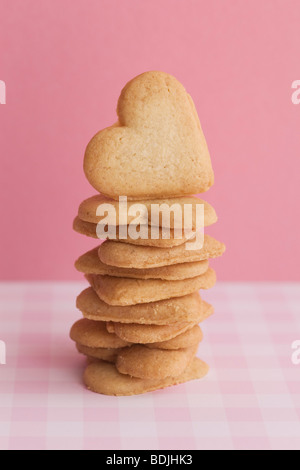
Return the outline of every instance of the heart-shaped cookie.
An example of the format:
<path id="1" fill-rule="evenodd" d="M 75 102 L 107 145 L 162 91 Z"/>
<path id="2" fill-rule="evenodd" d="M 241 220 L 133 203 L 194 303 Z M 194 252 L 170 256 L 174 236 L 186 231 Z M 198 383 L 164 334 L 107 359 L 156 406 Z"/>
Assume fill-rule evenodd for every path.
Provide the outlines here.
<path id="1" fill-rule="evenodd" d="M 214 177 L 207 146 L 193 101 L 184 88 L 174 77 L 165 73 L 153 71 L 141 74 L 129 82 L 122 91 L 117 106 L 118 123 L 97 133 L 87 146 L 84 161 L 84 169 L 87 179 L 95 189 L 107 196 L 116 199 L 121 195 L 132 199 L 174 197 L 181 195 L 201 193 L 209 189 L 213 183 Z"/>
<path id="2" fill-rule="evenodd" d="M 194 358 L 182 374 L 176 377 L 170 377 L 163 379 L 142 379 L 119 373 L 114 365 L 101 361 L 90 363 L 87 367 L 84 373 L 84 381 L 88 389 L 101 394 L 119 396 L 130 396 L 144 393 L 160 389 L 204 377 L 208 372 L 209 368 L 207 364 L 202 361 L 198 358 Z"/>

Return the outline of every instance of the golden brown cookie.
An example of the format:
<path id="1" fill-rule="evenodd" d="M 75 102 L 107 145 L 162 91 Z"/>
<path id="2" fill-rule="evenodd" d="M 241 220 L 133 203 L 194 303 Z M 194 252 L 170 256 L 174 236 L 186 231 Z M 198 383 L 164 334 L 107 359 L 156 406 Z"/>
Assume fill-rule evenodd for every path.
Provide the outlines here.
<path id="1" fill-rule="evenodd" d="M 86 222 L 82 220 L 77 216 L 76 216 L 73 221 L 73 230 L 78 233 L 90 237 L 97 239 L 98 239 L 98 237 L 96 231 L 97 225 L 89 222 Z"/>
<path id="2" fill-rule="evenodd" d="M 134 201 L 128 201 L 125 206 L 117 201 L 107 198 L 100 193 L 83 201 L 80 205 L 78 211 L 78 216 L 80 220 L 90 223 L 97 224 L 102 221 L 104 225 L 109 224 L 112 226 L 125 225 L 136 223 L 147 224 L 151 226 L 170 227 L 170 229 L 178 228 L 195 229 L 200 229 L 202 225 L 200 220 L 197 221 L 197 206 L 203 206 L 204 212 L 204 227 L 214 224 L 217 220 L 217 216 L 213 207 L 205 201 L 195 196 L 181 197 L 165 199 L 158 199 Z M 185 227 L 185 222 L 188 223 L 188 219 L 185 219 L 185 205 L 190 206 L 192 213 L 191 223 Z M 104 216 L 96 215 L 100 207 L 109 204 L 113 210 L 110 214 L 108 211 L 103 211 Z M 177 211 L 175 218 L 172 208 Z M 140 217 L 139 221 L 136 220 L 137 214 Z"/>
<path id="3" fill-rule="evenodd" d="M 145 343 L 164 342 L 179 335 L 188 329 L 193 327 L 193 323 L 188 322 L 170 325 L 161 325 L 163 326 L 151 325 L 123 324 L 110 322 L 106 324 L 103 322 L 95 322 L 91 320 L 81 319 L 74 324 L 71 330 L 70 337 L 76 344 L 89 349 L 119 349 L 130 345 L 134 342 L 139 343 Z M 136 341 L 130 341 L 129 338 L 136 339 Z M 91 355 L 86 353 L 81 350 L 82 354 Z M 102 355 L 98 358 L 102 359 Z M 105 325 L 107 329 L 105 332 Z"/>
<path id="4" fill-rule="evenodd" d="M 125 374 L 135 377 L 146 379 L 162 379 L 170 376 L 175 377 L 181 374 L 186 368 L 191 361 L 197 351 L 197 347 L 193 346 L 185 349 L 175 350 L 150 349 L 141 345 L 135 345 L 124 349 L 118 354 L 116 361 L 116 367 L 119 372 Z"/>
<path id="5" fill-rule="evenodd" d="M 160 380 L 146 380 L 132 377 L 119 373 L 114 365 L 103 361 L 99 361 L 89 364 L 85 370 L 84 375 L 84 381 L 88 389 L 96 393 L 107 395 L 120 396 L 128 396 L 140 394 L 160 389 L 197 379 L 203 378 L 208 372 L 209 368 L 207 364 L 198 358 L 194 358 L 182 374 L 176 377 L 170 377 Z"/>
<path id="6" fill-rule="evenodd" d="M 112 321 L 124 323 L 134 323 L 164 325 L 184 321 L 199 322 L 203 321 L 213 313 L 213 307 L 202 300 L 198 292 L 186 296 L 159 301 L 146 304 L 139 304 L 132 306 L 111 306 L 100 300 L 92 288 L 83 290 L 77 298 L 76 305 L 86 319 L 98 321 Z"/>
<path id="7" fill-rule="evenodd" d="M 175 337 L 171 339 L 159 342 L 153 343 L 149 343 L 143 344 L 148 347 L 148 348 L 174 350 L 187 348 L 198 344 L 203 339 L 203 335 L 202 331 L 198 325 L 194 325 L 193 327 Z M 118 355 L 124 348 L 91 348 L 77 343 L 76 345 L 79 352 L 89 357 L 93 357 L 97 359 L 105 360 L 111 362 L 115 362 Z"/>
<path id="8" fill-rule="evenodd" d="M 133 305 L 152 302 L 176 297 L 180 297 L 184 295 L 190 294 L 201 289 L 208 289 L 214 286 L 216 279 L 215 271 L 210 267 L 206 272 L 200 276 L 188 279 L 172 281 L 157 279 L 150 279 L 144 280 L 140 279 L 120 278 L 109 276 L 95 275 L 89 274 L 85 276 L 101 300 L 111 305 L 120 306 Z"/>
<path id="9" fill-rule="evenodd" d="M 200 261 L 221 256 L 225 250 L 225 245 L 211 237 L 205 234 L 204 239 L 204 244 L 202 248 L 198 250 L 187 250 L 185 244 L 171 248 L 161 248 L 141 246 L 134 246 L 109 240 L 104 242 L 99 248 L 99 257 L 102 262 L 108 265 L 125 268 L 146 269 L 188 262 Z"/>
<path id="10" fill-rule="evenodd" d="M 188 329 L 184 332 L 173 338 L 162 342 L 150 343 L 144 345 L 150 348 L 167 349 L 175 350 L 190 347 L 198 344 L 203 339 L 203 335 L 202 331 L 198 325 L 194 325 L 193 327 Z"/>
<path id="11" fill-rule="evenodd" d="M 130 343 L 142 344 L 151 343 L 157 343 L 169 340 L 179 335 L 194 326 L 194 323 L 186 322 L 175 323 L 168 325 L 154 325 L 134 324 L 130 324 L 114 322 L 107 322 L 107 332 L 116 334 L 120 338 Z"/>
<path id="12" fill-rule="evenodd" d="M 177 280 L 191 278 L 198 276 L 207 271 L 209 265 L 208 260 L 198 261 L 199 262 L 184 263 L 156 268 L 145 269 L 123 268 L 107 265 L 101 262 L 98 256 L 98 251 L 99 247 L 96 247 L 78 258 L 78 260 L 74 263 L 77 270 L 86 274 L 93 274 L 108 275 L 118 277 L 142 279 L 154 279 Z"/>
<path id="13" fill-rule="evenodd" d="M 162 72 L 153 71 L 140 74 L 124 86 L 118 101 L 117 112 L 118 119 L 116 124 L 101 131 L 93 137 L 86 149 L 84 161 L 84 171 L 89 182 L 96 190 L 116 199 L 120 195 L 126 195 L 133 198 L 174 196 L 180 194 L 194 194 L 207 191 L 213 183 L 214 178 L 207 146 L 193 101 L 179 81 L 175 77 Z"/>
<path id="14" fill-rule="evenodd" d="M 129 343 L 120 339 L 117 335 L 109 333 L 107 330 L 105 322 L 94 321 L 83 318 L 76 322 L 72 327 L 70 333 L 70 338 L 77 343 L 90 348 L 121 348 L 129 345 Z"/>
<path id="15" fill-rule="evenodd" d="M 135 245 L 151 246 L 162 247 L 170 247 L 177 246 L 184 243 L 195 236 L 194 232 L 192 232 L 187 236 L 184 235 L 179 238 L 175 235 L 174 229 L 170 229 L 170 231 L 167 235 L 168 238 L 163 239 L 164 228 L 158 226 L 158 239 L 151 239 L 150 228 L 148 225 L 143 229 L 144 237 L 146 236 L 149 238 L 139 238 L 135 239 L 131 238 L 127 232 L 127 239 L 120 239 L 119 234 L 119 227 L 116 227 L 116 230 L 114 239 L 121 242 L 125 243 L 129 243 Z M 97 232 L 97 224 L 92 223 L 81 220 L 77 215 L 73 222 L 73 229 L 78 233 L 94 238 L 99 238 Z M 108 233 L 103 239 L 110 239 Z"/>
<path id="16" fill-rule="evenodd" d="M 117 356 L 118 355 L 122 348 L 93 348 L 86 346 L 83 345 L 79 343 L 76 343 L 76 345 L 78 352 L 85 355 L 90 358 L 93 358 L 103 360 L 109 362 L 115 363 Z"/>

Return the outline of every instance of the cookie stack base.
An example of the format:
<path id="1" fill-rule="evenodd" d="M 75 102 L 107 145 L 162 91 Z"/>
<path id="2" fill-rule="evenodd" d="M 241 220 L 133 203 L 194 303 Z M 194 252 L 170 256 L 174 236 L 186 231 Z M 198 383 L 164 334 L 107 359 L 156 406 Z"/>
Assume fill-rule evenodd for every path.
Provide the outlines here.
<path id="1" fill-rule="evenodd" d="M 208 258 L 220 255 L 224 249 L 223 245 L 211 237 L 206 236 L 204 248 L 193 254 L 194 259 L 190 260 L 191 254 L 184 247 L 160 248 L 142 246 L 138 248 L 129 244 L 108 241 L 80 257 L 75 264 L 76 268 L 84 274 L 91 286 L 78 296 L 76 304 L 84 318 L 74 324 L 70 333 L 71 338 L 76 344 L 78 352 L 85 355 L 89 362 L 84 375 L 84 382 L 90 390 L 101 394 L 122 396 L 140 394 L 204 377 L 208 371 L 208 366 L 195 356 L 203 335 L 198 323 L 203 321 L 213 313 L 213 307 L 201 299 L 198 290 L 211 288 L 216 280 L 215 272 L 209 267 Z M 150 268 L 142 268 L 145 260 L 153 266 Z M 109 254 L 109 259 L 101 260 L 103 253 Z M 163 258 L 165 265 L 156 267 L 160 264 Z M 135 267 L 128 265 L 134 261 Z"/>
<path id="2" fill-rule="evenodd" d="M 159 380 L 144 379 L 133 377 L 120 373 L 113 364 L 99 360 L 95 360 L 88 365 L 84 373 L 84 382 L 88 389 L 96 393 L 107 395 L 120 396 L 129 396 L 141 394 L 165 388 L 171 386 L 202 378 L 208 373 L 209 368 L 207 364 L 198 358 L 196 356 L 182 374 L 176 377 L 169 377 Z"/>

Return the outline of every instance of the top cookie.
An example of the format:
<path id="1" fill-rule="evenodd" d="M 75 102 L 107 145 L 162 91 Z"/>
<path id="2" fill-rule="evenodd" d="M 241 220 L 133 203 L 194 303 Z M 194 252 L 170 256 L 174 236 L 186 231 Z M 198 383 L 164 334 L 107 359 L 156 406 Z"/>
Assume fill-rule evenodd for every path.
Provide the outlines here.
<path id="1" fill-rule="evenodd" d="M 214 177 L 207 146 L 193 101 L 184 88 L 174 77 L 165 73 L 153 71 L 141 74 L 129 82 L 122 90 L 117 107 L 118 123 L 97 133 L 87 146 L 84 159 L 84 169 L 87 179 L 94 188 L 105 195 L 115 199 L 122 195 L 132 199 L 173 197 L 204 192 L 213 184 Z"/>

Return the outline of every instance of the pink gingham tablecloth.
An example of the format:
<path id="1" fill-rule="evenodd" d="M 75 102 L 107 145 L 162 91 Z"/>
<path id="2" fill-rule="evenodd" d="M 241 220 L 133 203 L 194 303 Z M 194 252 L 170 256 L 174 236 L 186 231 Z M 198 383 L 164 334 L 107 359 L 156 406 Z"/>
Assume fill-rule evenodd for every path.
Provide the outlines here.
<path id="1" fill-rule="evenodd" d="M 85 285 L 77 282 L 67 283 L 60 282 L 50 283 L 0 283 L 0 340 L 6 343 L 6 365 L 0 365 L 0 449 L 103 449 L 110 450 L 153 449 L 183 450 L 208 449 L 300 449 L 300 366 L 292 363 L 292 343 L 300 338 L 300 283 L 218 283 L 214 289 L 204 293 L 203 297 L 215 306 L 215 315 L 202 324 L 204 339 L 200 346 L 198 355 L 211 365 L 211 370 L 206 379 L 140 396 L 117 398 L 97 395 L 85 390 L 81 379 L 85 359 L 77 354 L 68 334 L 70 325 L 81 316 L 75 307 L 75 297 Z"/>

